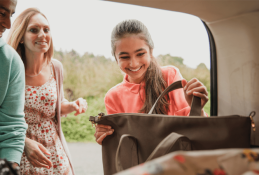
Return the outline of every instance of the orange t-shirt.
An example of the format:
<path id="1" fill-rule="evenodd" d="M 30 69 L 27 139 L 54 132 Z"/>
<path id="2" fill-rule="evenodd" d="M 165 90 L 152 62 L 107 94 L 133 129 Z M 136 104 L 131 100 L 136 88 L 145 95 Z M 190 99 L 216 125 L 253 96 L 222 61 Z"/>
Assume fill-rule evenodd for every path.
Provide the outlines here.
<path id="1" fill-rule="evenodd" d="M 142 107 L 144 103 L 144 88 L 143 84 L 137 84 L 128 82 L 128 75 L 125 75 L 123 82 L 118 84 L 112 88 L 108 91 L 105 97 L 105 103 L 107 114 L 122 113 L 139 113 L 139 111 Z M 168 115 L 183 116 L 188 116 L 190 112 L 190 108 L 188 104 L 185 99 L 183 89 L 177 89 L 169 93 L 170 98 Z M 164 78 L 168 85 L 172 84 L 174 82 L 183 79 L 179 71 L 176 67 L 172 66 L 165 66 L 161 67 Z"/>

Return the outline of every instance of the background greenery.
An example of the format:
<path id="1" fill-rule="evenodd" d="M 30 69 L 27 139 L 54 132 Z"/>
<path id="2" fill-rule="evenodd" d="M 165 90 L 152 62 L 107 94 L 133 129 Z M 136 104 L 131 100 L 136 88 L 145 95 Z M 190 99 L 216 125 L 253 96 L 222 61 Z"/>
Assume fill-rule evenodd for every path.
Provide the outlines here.
<path id="1" fill-rule="evenodd" d="M 62 129 L 68 142 L 76 142 L 95 141 L 94 136 L 95 129 L 92 126 L 88 120 L 90 115 L 96 115 L 101 112 L 106 112 L 104 102 L 104 96 L 109 89 L 119 83 L 123 81 L 123 75 L 116 63 L 116 62 L 101 56 L 95 56 L 92 54 L 85 53 L 83 56 L 79 56 L 73 49 L 71 52 L 54 51 L 54 57 L 62 62 L 64 69 L 64 85 L 65 97 L 70 101 L 74 100 L 80 97 L 86 98 L 88 105 L 87 113 L 76 116 L 69 114 L 67 118 L 62 118 Z M 160 55 L 156 58 L 161 66 L 168 65 L 173 65 L 179 68 L 182 75 L 187 81 L 194 77 L 198 78 L 207 88 L 210 92 L 210 73 L 207 67 L 202 63 L 195 69 L 190 68 L 183 64 L 183 58 L 171 56 L 172 55 Z M 205 107 L 205 110 L 209 115 L 210 111 L 210 102 L 208 102 Z"/>

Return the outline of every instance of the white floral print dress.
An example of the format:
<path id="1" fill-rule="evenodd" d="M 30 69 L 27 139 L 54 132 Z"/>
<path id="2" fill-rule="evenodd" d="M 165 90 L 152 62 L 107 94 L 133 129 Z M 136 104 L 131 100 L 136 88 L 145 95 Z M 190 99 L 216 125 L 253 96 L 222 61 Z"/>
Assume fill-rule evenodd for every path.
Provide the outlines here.
<path id="1" fill-rule="evenodd" d="M 20 175 L 25 175 L 29 174 L 38 175 L 68 175 L 72 174 L 72 172 L 69 161 L 61 143 L 58 133 L 58 128 L 57 121 L 55 116 L 56 112 L 57 90 L 57 84 L 50 65 L 51 72 L 51 76 L 45 84 L 41 86 L 32 86 L 26 85 L 25 90 L 25 106 L 24 110 L 25 114 L 25 119 L 28 126 L 26 137 L 42 144 L 52 155 L 46 155 L 49 160 L 51 161 L 53 166 L 48 169 L 35 167 L 29 162 L 24 152 L 23 152 L 20 164 Z"/>

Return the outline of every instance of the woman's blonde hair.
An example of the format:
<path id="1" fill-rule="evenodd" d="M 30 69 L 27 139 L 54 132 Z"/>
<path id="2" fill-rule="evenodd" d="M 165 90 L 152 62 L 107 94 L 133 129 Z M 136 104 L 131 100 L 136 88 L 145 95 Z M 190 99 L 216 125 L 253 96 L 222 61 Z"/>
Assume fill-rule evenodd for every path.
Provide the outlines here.
<path id="1" fill-rule="evenodd" d="M 163 77 L 163 75 L 162 71 L 155 58 L 153 57 L 152 52 L 154 48 L 154 44 L 152 40 L 151 36 L 146 26 L 141 22 L 137 20 L 133 19 L 131 20 L 126 20 L 121 22 L 115 26 L 112 32 L 111 39 L 111 41 L 112 53 L 116 60 L 117 60 L 116 55 L 115 57 L 116 46 L 116 42 L 121 39 L 125 37 L 127 37 L 131 35 L 136 35 L 143 39 L 149 47 L 151 53 L 151 59 L 150 64 L 145 74 L 144 80 L 143 80 L 145 84 L 145 96 L 143 101 L 144 103 L 143 107 L 141 108 L 139 112 L 148 113 L 159 96 L 168 85 L 167 84 Z M 171 100 L 170 99 L 169 95 L 167 95 L 161 99 L 156 106 L 154 110 L 156 114 L 166 114 L 169 110 L 169 105 L 168 100 Z"/>
<path id="2" fill-rule="evenodd" d="M 25 10 L 16 18 L 16 19 L 12 25 L 12 26 L 7 38 L 7 43 L 11 46 L 17 51 L 21 58 L 25 66 L 26 64 L 25 49 L 24 44 L 20 43 L 23 38 L 24 35 L 28 26 L 30 20 L 32 16 L 37 15 L 35 14 L 40 14 L 47 19 L 45 15 L 42 13 L 36 8 L 29 8 Z M 48 50 L 44 55 L 44 58 L 47 59 L 48 64 L 49 63 L 53 55 L 54 50 L 52 38 L 51 37 L 51 41 L 50 46 Z"/>

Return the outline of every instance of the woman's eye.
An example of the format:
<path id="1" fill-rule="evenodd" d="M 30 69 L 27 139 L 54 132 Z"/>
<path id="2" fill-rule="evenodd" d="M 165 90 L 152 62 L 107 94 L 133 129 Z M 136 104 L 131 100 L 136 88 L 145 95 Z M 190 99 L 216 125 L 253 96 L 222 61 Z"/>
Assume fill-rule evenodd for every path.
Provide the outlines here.
<path id="1" fill-rule="evenodd" d="M 47 33 L 51 30 L 48 28 L 47 28 L 43 30 L 45 31 L 43 32 Z"/>
<path id="2" fill-rule="evenodd" d="M 39 32 L 38 31 L 38 29 L 30 29 L 30 32 L 35 33 Z"/>
<path id="3" fill-rule="evenodd" d="M 146 53 L 141 53 L 137 54 L 137 56 L 141 56 L 145 54 Z"/>

